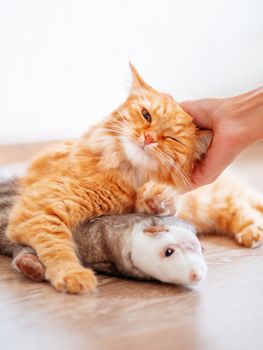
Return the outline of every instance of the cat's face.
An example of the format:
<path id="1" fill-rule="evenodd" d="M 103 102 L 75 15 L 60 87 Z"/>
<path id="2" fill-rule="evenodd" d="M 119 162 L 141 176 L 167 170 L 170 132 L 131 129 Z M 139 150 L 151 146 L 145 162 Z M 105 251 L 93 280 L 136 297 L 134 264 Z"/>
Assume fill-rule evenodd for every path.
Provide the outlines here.
<path id="1" fill-rule="evenodd" d="M 109 135 L 114 135 L 120 156 L 122 155 L 138 172 L 146 174 L 149 179 L 172 185 L 176 185 L 177 188 L 183 190 L 189 184 L 189 176 L 195 161 L 206 151 L 210 140 L 210 134 L 198 130 L 192 119 L 175 101 L 172 96 L 157 91 L 144 82 L 131 64 L 131 69 L 133 76 L 133 81 L 131 91 L 126 101 L 115 111 L 111 115 L 106 121 L 104 125 L 109 131 Z"/>

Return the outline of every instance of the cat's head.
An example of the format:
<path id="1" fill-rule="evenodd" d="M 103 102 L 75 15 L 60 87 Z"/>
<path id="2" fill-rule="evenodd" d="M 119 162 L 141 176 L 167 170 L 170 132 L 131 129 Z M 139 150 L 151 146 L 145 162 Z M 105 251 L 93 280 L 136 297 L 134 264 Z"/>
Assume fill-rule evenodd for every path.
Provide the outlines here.
<path id="1" fill-rule="evenodd" d="M 208 148 L 211 138 L 210 132 L 204 131 L 200 131 L 194 123 L 191 116 L 184 111 L 174 99 L 171 95 L 157 91 L 146 83 L 138 73 L 134 66 L 130 64 L 132 75 L 132 84 L 129 95 L 126 101 L 109 116 L 104 122 L 104 138 L 101 142 L 106 151 L 104 159 L 105 163 L 119 166 L 120 162 L 127 165 L 129 169 L 135 169 L 135 174 L 146 177 L 143 181 L 153 180 L 175 186 L 180 190 L 184 190 L 189 185 L 189 177 L 196 160 L 201 158 Z M 112 142 L 111 147 L 108 142 Z"/>

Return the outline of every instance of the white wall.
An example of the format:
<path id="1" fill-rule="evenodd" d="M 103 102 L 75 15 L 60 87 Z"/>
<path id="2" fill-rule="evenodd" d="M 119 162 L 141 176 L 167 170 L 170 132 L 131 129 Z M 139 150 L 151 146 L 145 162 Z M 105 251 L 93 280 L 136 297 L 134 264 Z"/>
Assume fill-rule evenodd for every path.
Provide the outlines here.
<path id="1" fill-rule="evenodd" d="M 116 107 L 123 99 L 127 90 L 129 81 L 128 60 L 132 60 L 147 81 L 157 88 L 171 92 L 178 100 L 208 96 L 225 96 L 239 93 L 263 84 L 263 0 L 257 0 L 156 0 L 132 1 L 118 0 L 60 0 L 0 0 L 0 143 L 9 143 L 77 136 L 92 123 Z"/>

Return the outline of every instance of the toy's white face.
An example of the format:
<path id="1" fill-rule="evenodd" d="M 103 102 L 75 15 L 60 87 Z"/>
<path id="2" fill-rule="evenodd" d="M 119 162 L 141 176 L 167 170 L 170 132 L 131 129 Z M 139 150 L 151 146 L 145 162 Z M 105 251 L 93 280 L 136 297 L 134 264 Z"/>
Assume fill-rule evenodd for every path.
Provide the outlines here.
<path id="1" fill-rule="evenodd" d="M 207 266 L 203 257 L 201 245 L 194 232 L 189 229 L 178 226 L 169 226 L 156 232 L 152 232 L 151 227 L 148 231 L 140 225 L 135 225 L 132 237 L 131 256 L 134 266 L 135 266 L 152 277 L 163 282 L 172 283 L 180 285 L 194 285 L 204 280 L 207 270 Z"/>

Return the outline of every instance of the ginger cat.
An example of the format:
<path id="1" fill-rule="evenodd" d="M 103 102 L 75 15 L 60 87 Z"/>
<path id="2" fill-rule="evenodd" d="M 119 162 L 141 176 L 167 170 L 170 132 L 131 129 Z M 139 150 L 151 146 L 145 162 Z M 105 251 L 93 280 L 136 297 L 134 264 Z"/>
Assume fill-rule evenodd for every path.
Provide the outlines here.
<path id="1" fill-rule="evenodd" d="M 92 270 L 84 268 L 78 259 L 72 235 L 72 229 L 82 221 L 103 215 L 122 214 L 136 211 L 164 215 L 173 215 L 176 210 L 181 217 L 185 216 L 201 230 L 208 216 L 197 210 L 203 210 L 205 203 L 195 197 L 195 192 L 184 195 L 180 201 L 174 190 L 183 191 L 187 183 L 194 164 L 206 151 L 211 139 L 211 133 L 207 131 L 200 131 L 187 113 L 183 111 L 170 95 L 158 92 L 143 81 L 131 64 L 133 78 L 131 90 L 127 100 L 104 120 L 93 127 L 78 141 L 65 141 L 39 155 L 33 162 L 20 182 L 20 195 L 11 213 L 6 236 L 12 241 L 28 245 L 34 248 L 46 269 L 46 277 L 58 291 L 77 293 L 96 287 L 96 278 Z M 234 235 L 240 234 L 243 225 L 223 225 L 223 218 L 221 225 L 224 230 Z M 253 244 L 253 235 L 248 244 L 242 237 L 237 239 L 247 246 Z M 229 194 L 225 202 L 234 207 L 234 201 Z M 229 212 L 228 221 L 234 220 L 234 215 Z M 220 213 L 216 217 L 220 226 Z M 189 212 L 189 208 L 194 211 L 192 216 Z M 242 223 L 251 221 L 245 219 Z M 210 202 L 214 200 L 212 195 Z"/>

